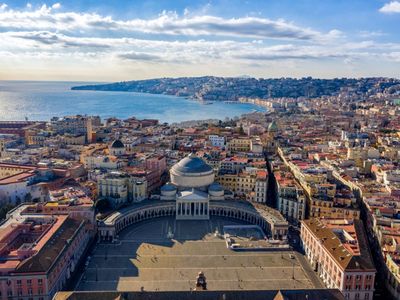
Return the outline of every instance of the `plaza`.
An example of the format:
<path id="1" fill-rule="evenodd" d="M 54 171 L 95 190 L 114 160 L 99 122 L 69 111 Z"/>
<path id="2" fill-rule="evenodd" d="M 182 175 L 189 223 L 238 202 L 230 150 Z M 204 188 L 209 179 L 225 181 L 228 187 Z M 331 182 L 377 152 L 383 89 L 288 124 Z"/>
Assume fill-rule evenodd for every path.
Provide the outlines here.
<path id="1" fill-rule="evenodd" d="M 301 255 L 292 251 L 233 251 L 227 248 L 225 240 L 215 232 L 223 233 L 223 227 L 227 225 L 239 225 L 247 224 L 243 221 L 211 216 L 210 220 L 176 220 L 172 217 L 162 217 L 144 221 L 130 226 L 120 232 L 117 240 L 113 243 L 101 243 L 97 244 L 75 289 L 81 291 L 141 291 L 188 291 L 194 288 L 196 277 L 199 271 L 203 271 L 206 276 L 209 290 L 254 290 L 305 289 L 322 288 L 321 284 Z"/>

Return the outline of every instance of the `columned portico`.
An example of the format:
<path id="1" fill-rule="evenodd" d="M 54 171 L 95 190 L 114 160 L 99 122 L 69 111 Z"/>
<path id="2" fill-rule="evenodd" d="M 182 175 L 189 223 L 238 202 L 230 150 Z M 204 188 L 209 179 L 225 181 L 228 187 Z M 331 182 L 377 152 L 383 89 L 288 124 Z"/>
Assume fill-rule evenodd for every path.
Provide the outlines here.
<path id="1" fill-rule="evenodd" d="M 176 201 L 176 220 L 209 220 L 209 201 L 208 194 L 194 189 L 190 191 L 183 191 L 177 194 Z"/>

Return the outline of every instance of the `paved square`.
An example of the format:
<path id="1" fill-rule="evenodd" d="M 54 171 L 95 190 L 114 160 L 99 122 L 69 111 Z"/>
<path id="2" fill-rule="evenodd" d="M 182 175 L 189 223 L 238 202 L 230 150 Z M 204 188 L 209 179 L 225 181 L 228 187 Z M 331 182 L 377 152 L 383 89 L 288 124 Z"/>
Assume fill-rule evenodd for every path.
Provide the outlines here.
<path id="1" fill-rule="evenodd" d="M 199 271 L 203 271 L 206 276 L 209 290 L 307 289 L 321 287 L 319 281 L 301 257 L 296 254 L 290 259 L 290 251 L 234 251 L 227 249 L 224 239 L 213 235 L 217 227 L 222 234 L 224 225 L 236 225 L 244 223 L 220 218 L 213 218 L 209 221 L 176 221 L 170 217 L 151 220 L 134 225 L 123 231 L 119 237 L 119 244 L 100 244 L 96 246 L 89 264 L 78 284 L 76 290 L 114 290 L 123 291 L 154 290 L 189 290 L 194 288 L 196 276 Z M 174 239 L 167 238 L 169 231 L 174 233 Z"/>

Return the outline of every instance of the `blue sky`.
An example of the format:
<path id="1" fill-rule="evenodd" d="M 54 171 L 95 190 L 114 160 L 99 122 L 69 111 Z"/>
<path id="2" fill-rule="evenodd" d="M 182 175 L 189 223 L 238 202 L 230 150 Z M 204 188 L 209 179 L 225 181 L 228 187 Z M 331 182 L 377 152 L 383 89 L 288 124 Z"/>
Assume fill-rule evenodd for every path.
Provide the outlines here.
<path id="1" fill-rule="evenodd" d="M 143 78 L 214 75 L 218 76 L 293 77 L 311 76 L 324 78 L 374 76 L 400 77 L 400 1 L 380 0 L 323 0 L 284 0 L 244 1 L 235 0 L 207 1 L 110 1 L 88 0 L 84 1 L 70 0 L 63 2 L 24 1 L 16 0 L 0 2 L 0 79 L 117 81 Z"/>

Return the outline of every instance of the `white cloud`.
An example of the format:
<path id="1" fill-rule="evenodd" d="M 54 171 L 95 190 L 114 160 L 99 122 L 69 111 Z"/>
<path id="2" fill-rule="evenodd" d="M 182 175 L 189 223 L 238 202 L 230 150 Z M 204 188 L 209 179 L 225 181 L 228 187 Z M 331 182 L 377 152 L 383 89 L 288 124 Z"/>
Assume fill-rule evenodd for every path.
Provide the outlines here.
<path id="1" fill-rule="evenodd" d="M 124 69 L 129 73 L 138 66 L 156 76 L 202 75 L 207 74 L 234 75 L 234 69 L 241 73 L 257 74 L 250 71 L 268 72 L 273 68 L 279 69 L 280 75 L 295 69 L 300 73 L 306 75 L 314 75 L 317 70 L 328 73 L 330 68 L 339 68 L 344 65 L 358 65 L 362 67 L 364 63 L 373 61 L 383 70 L 380 64 L 385 62 L 393 67 L 399 63 L 400 43 L 378 43 L 369 39 L 382 35 L 380 32 L 357 32 L 356 37 L 348 38 L 345 32 L 334 29 L 324 32 L 294 24 L 286 20 L 247 16 L 234 18 L 226 18 L 210 15 L 210 12 L 200 13 L 187 10 L 181 16 L 174 12 L 163 12 L 154 18 L 124 20 L 114 17 L 90 12 L 59 11 L 60 5 L 57 3 L 38 7 L 27 4 L 25 9 L 13 9 L 0 4 L 0 65 L 7 65 L 12 72 L 14 66 L 20 66 L 21 70 L 32 68 L 32 74 L 37 74 L 35 68 L 50 70 L 57 68 L 61 74 L 64 70 L 73 70 L 73 66 L 79 69 L 78 75 L 82 72 L 93 74 L 93 80 L 101 73 L 110 77 Z M 107 64 L 110 75 L 95 70 Z M 8 76 L 6 70 L 0 70 L 0 75 Z M 140 71 L 138 76 L 147 76 Z"/>
<path id="2" fill-rule="evenodd" d="M 52 5 L 52 9 L 57 9 L 61 8 L 61 4 L 60 3 L 56 3 Z"/>
<path id="3" fill-rule="evenodd" d="M 158 17 L 150 19 L 142 19 L 120 20 L 109 16 L 105 16 L 94 13 L 66 12 L 55 12 L 61 5 L 57 3 L 50 7 L 45 5 L 35 10 L 16 10 L 4 8 L 0 13 L 0 29 L 37 30 L 57 30 L 61 31 L 84 30 L 91 30 L 135 32 L 153 34 L 193 36 L 215 36 L 238 37 L 267 39 L 312 40 L 326 39 L 327 35 L 334 38 L 340 31 L 333 30 L 325 34 L 312 29 L 299 26 L 284 20 L 272 20 L 267 18 L 253 17 L 225 18 L 207 15 L 192 15 L 187 13 L 179 17 L 176 12 L 163 12 Z"/>
<path id="4" fill-rule="evenodd" d="M 382 13 L 391 14 L 396 13 L 400 13 L 400 2 L 398 1 L 392 1 L 389 3 L 387 3 L 381 8 L 378 10 Z"/>
<path id="5" fill-rule="evenodd" d="M 1 4 L 0 5 L 0 10 L 4 10 L 9 6 L 7 4 L 3 3 Z"/>
<path id="6" fill-rule="evenodd" d="M 370 38 L 386 36 L 387 34 L 381 31 L 371 31 L 363 30 L 359 32 L 360 37 L 365 38 Z"/>
<path id="7" fill-rule="evenodd" d="M 37 52 L 62 57 L 62 55 L 85 55 L 89 53 L 96 54 L 100 57 L 107 55 L 117 60 L 132 61 L 197 64 L 224 61 L 232 63 L 238 63 L 245 62 L 249 63 L 272 61 L 294 61 L 321 60 L 328 59 L 333 60 L 338 59 L 357 60 L 361 58 L 373 57 L 378 60 L 381 53 L 383 59 L 398 61 L 397 56 L 392 54 L 400 50 L 400 44 L 390 43 L 381 44 L 370 41 L 364 41 L 356 43 L 324 44 L 305 44 L 301 45 L 297 43 L 289 44 L 285 43 L 273 46 L 259 41 L 245 41 L 221 40 L 216 41 L 202 40 L 175 41 L 139 39 L 126 37 L 114 38 L 84 37 L 75 37 L 56 32 L 42 31 L 32 31 L 30 32 L 10 32 L 0 33 L 0 48 L 6 51 L 12 51 L 20 54 Z"/>

